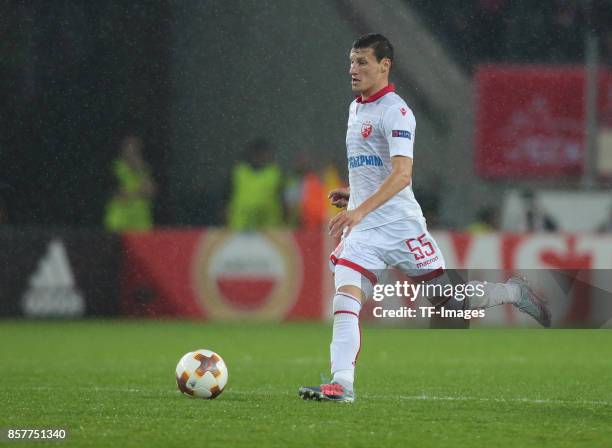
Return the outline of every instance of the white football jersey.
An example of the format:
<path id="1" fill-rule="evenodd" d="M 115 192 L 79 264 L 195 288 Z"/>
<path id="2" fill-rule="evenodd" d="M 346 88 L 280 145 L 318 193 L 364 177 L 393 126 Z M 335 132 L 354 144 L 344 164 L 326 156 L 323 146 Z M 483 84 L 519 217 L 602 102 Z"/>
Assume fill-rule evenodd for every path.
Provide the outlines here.
<path id="1" fill-rule="evenodd" d="M 391 157 L 400 155 L 412 158 L 415 135 L 416 121 L 412 112 L 401 97 L 394 92 L 394 85 L 391 84 L 364 101 L 359 97 L 350 104 L 346 141 L 349 173 L 350 196 L 348 210 L 354 209 L 375 192 L 390 174 L 392 170 Z M 405 218 L 422 217 L 422 212 L 410 185 L 399 192 L 385 203 L 369 214 L 354 229 L 362 230 L 376 227 Z"/>

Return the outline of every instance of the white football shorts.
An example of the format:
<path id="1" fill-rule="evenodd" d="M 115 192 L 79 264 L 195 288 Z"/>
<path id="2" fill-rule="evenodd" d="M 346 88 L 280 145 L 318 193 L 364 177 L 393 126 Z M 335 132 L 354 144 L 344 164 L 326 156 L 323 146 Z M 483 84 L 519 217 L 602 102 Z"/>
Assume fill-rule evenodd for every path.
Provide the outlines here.
<path id="1" fill-rule="evenodd" d="M 357 286 L 365 292 L 368 298 L 371 294 L 373 286 L 379 281 L 379 277 L 382 271 L 390 267 L 395 267 L 414 281 L 427 281 L 444 274 L 445 264 L 443 256 L 436 242 L 428 232 L 424 218 L 411 218 L 400 220 L 377 227 L 363 230 L 353 230 L 348 236 L 343 239 L 330 256 L 330 268 L 334 274 L 335 289 L 349 285 Z"/>

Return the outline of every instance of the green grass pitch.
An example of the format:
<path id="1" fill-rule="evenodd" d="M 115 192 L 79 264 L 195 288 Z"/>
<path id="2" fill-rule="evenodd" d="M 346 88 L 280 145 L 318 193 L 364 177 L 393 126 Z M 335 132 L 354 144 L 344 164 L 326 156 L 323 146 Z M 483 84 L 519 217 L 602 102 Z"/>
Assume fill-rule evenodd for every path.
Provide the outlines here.
<path id="1" fill-rule="evenodd" d="M 302 401 L 296 394 L 299 384 L 319 384 L 320 374 L 329 372 L 328 350 L 331 327 L 325 324 L 216 324 L 174 321 L 39 321 L 0 321 L 1 354 L 0 423 L 1 428 L 67 428 L 70 438 L 57 446 L 231 447 L 236 446 L 371 446 L 464 447 L 474 446 L 523 447 L 612 446 L 612 330 L 413 330 L 365 328 L 357 375 L 357 401 L 353 404 Z M 181 354 L 199 348 L 213 349 L 223 356 L 229 368 L 229 385 L 218 399 L 210 401 L 186 398 L 177 392 L 173 372 Z M 40 446 L 21 442 L 17 446 Z"/>

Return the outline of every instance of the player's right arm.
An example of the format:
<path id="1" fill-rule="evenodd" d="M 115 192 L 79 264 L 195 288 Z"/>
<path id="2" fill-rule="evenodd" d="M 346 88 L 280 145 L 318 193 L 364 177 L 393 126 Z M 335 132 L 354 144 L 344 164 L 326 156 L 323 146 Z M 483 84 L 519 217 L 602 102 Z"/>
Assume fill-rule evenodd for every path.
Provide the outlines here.
<path id="1" fill-rule="evenodd" d="M 333 190 L 329 192 L 328 197 L 331 201 L 331 204 L 338 208 L 345 208 L 348 206 L 348 202 L 350 195 L 350 187 L 344 187 L 338 188 Z"/>
<path id="2" fill-rule="evenodd" d="M 412 174 L 412 158 L 400 156 L 394 156 L 392 159 L 392 170 L 390 174 L 381 185 L 378 190 L 370 196 L 355 209 L 341 212 L 330 221 L 330 235 L 339 237 L 347 226 L 349 228 L 344 235 L 347 236 L 351 229 L 357 225 L 362 221 L 364 217 L 385 203 L 403 189 L 407 187 L 411 184 Z"/>

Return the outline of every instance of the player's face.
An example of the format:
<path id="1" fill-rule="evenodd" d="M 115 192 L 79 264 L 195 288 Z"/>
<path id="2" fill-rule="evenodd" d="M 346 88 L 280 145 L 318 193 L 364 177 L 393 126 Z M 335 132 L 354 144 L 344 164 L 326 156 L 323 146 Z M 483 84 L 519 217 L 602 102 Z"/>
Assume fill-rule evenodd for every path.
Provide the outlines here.
<path id="1" fill-rule="evenodd" d="M 351 84 L 353 92 L 368 96 L 385 87 L 388 83 L 388 79 L 390 63 L 390 59 L 384 58 L 379 62 L 376 58 L 373 48 L 364 48 L 360 49 L 352 49 L 350 53 L 350 68 Z"/>

